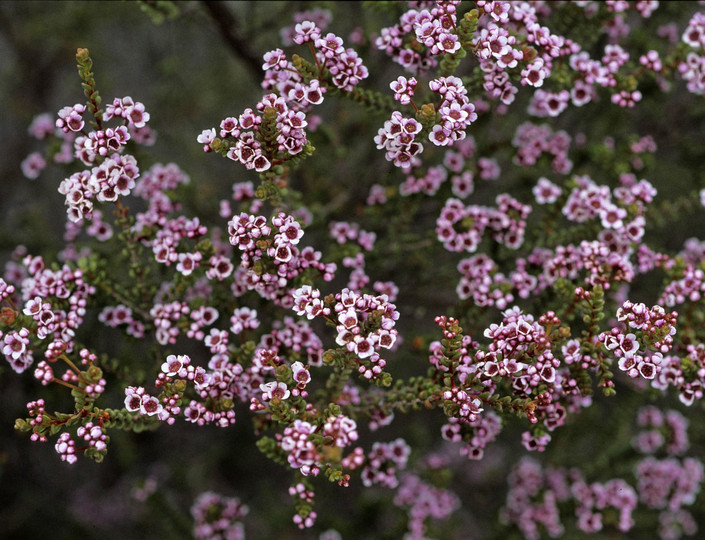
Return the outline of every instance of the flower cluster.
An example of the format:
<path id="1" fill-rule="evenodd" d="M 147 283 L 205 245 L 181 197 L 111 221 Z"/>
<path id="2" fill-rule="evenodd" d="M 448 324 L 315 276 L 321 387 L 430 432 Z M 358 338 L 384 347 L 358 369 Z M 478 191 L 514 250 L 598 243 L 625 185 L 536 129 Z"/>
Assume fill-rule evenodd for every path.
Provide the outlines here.
<path id="1" fill-rule="evenodd" d="M 423 146 L 417 139 L 417 135 L 421 132 L 422 126 L 416 119 L 404 117 L 400 111 L 394 111 L 389 120 L 385 122 L 383 128 L 380 128 L 377 135 L 374 139 L 378 149 L 383 149 L 387 160 L 393 162 L 395 166 L 406 170 L 421 163 L 418 156 L 423 150 Z"/>
<path id="2" fill-rule="evenodd" d="M 128 195 L 135 186 L 135 179 L 140 175 L 135 158 L 129 155 L 115 154 L 89 171 L 85 170 L 74 174 L 64 180 L 59 187 L 59 192 L 66 197 L 67 212 L 70 220 L 76 222 L 84 218 L 90 218 L 94 207 L 93 199 L 100 202 L 116 202 L 120 196 Z"/>
<path id="3" fill-rule="evenodd" d="M 634 524 L 632 514 L 637 505 L 638 500 L 636 491 L 622 479 L 612 479 L 602 483 L 596 482 L 588 484 L 577 470 L 550 469 L 544 470 L 538 462 L 524 457 L 509 475 L 510 490 L 507 496 L 507 503 L 503 511 L 503 518 L 506 522 L 516 524 L 527 539 L 538 538 L 544 528 L 550 536 L 560 536 L 566 531 L 560 517 L 559 504 L 572 499 L 575 503 L 576 527 L 584 533 L 595 533 L 605 528 L 604 516 L 610 514 L 610 507 L 619 515 L 613 524 L 622 532 L 630 531 Z"/>
<path id="4" fill-rule="evenodd" d="M 399 482 L 397 472 L 406 468 L 407 463 L 411 449 L 403 439 L 399 438 L 389 443 L 384 443 L 378 442 L 373 444 L 372 449 L 367 458 L 366 464 L 362 471 L 362 481 L 365 486 L 369 486 L 377 484 L 387 487 L 394 488 L 398 486 Z"/>
<path id="5" fill-rule="evenodd" d="M 31 366 L 34 360 L 33 351 L 33 340 L 29 335 L 36 336 L 37 340 L 45 340 L 49 343 L 45 355 L 47 360 L 54 361 L 58 355 L 66 351 L 71 352 L 74 347 L 74 337 L 85 316 L 87 300 L 95 291 L 94 287 L 85 282 L 83 272 L 65 265 L 59 269 L 46 268 L 43 258 L 28 255 L 23 258 L 23 267 L 20 271 L 23 277 L 21 296 L 24 302 L 23 313 L 33 322 L 4 334 L 2 338 L 3 347 L 2 351 L 13 370 L 20 373 Z M 2 293 L 10 297 L 14 290 L 13 286 L 4 285 Z"/>
<path id="6" fill-rule="evenodd" d="M 658 9 L 658 2 L 515 2 L 480 0 L 465 14 L 458 0 L 411 2 L 395 22 L 370 39 L 363 27 L 352 28 L 347 49 L 328 11 L 297 12 L 281 34 L 284 48 L 270 48 L 259 61 L 264 73 L 259 94 L 242 111 L 196 137 L 202 149 L 243 165 L 247 176 L 227 184 L 189 177 L 177 164 L 151 162 L 140 149 L 154 141 L 145 105 L 127 96 L 101 105 L 86 50 L 76 55 L 87 101 L 35 119 L 29 134 L 48 145 L 46 153 L 32 152 L 20 167 L 33 180 L 52 162 L 70 170 L 57 187 L 68 213 L 57 264 L 18 246 L 0 279 L 0 348 L 13 372 L 30 371 L 30 383 L 44 394 L 32 397 L 16 427 L 38 443 L 51 441 L 61 461 L 73 465 L 81 455 L 99 462 L 106 458 L 113 430 L 228 428 L 250 416 L 260 453 L 286 468 L 297 528 L 315 528 L 325 497 L 314 497 L 319 482 L 396 491 L 378 511 L 407 512 L 409 538 L 434 534 L 429 520 L 446 520 L 462 502 L 449 488 L 466 479 L 474 493 L 495 492 L 491 460 L 536 451 L 543 461 L 523 458 L 511 471 L 502 522 L 529 539 L 575 532 L 640 535 L 658 519 L 661 538 L 695 533 L 703 511 L 696 501 L 705 477 L 703 462 L 687 453 L 703 444 L 694 417 L 705 390 L 705 241 L 678 237 L 692 216 L 695 231 L 705 199 L 684 172 L 702 162 L 696 122 L 682 122 L 684 136 L 672 129 L 674 117 L 705 93 L 705 14 Z M 243 538 L 247 506 L 207 491 L 191 507 L 196 538 Z M 364 55 L 368 44 L 392 58 L 405 73 L 370 88 Z M 585 462 L 576 433 L 589 433 L 606 457 Z M 673 189 L 663 189 L 663 170 L 676 162 Z M 324 156 L 308 172 L 301 167 L 318 150 Z M 346 148 L 354 140 L 381 160 Z M 572 424 L 604 419 L 604 430 Z M 360 105 L 376 116 L 368 122 L 352 108 Z M 457 519 L 489 520 L 470 509 Z M 467 459 L 489 461 L 483 469 L 468 467 Z M 317 129 L 333 110 L 336 123 Z M 288 46 L 309 52 L 308 59 L 288 51 Z M 503 444 L 516 432 L 516 445 Z"/>
<path id="7" fill-rule="evenodd" d="M 319 298 L 321 292 L 306 285 L 293 292 L 293 309 L 300 315 L 305 315 L 310 319 L 321 316 L 334 320 L 337 332 L 336 343 L 360 359 L 358 371 L 365 379 L 374 379 L 381 376 L 387 361 L 380 357 L 381 349 L 392 349 L 396 342 L 398 333 L 394 327 L 399 315 L 395 305 L 390 302 L 386 294 L 375 296 L 367 294 L 359 294 L 346 288 L 335 296 L 332 308 Z M 331 318 L 335 313 L 335 319 Z"/>
<path id="8" fill-rule="evenodd" d="M 447 2 L 438 4 L 430 10 L 423 9 L 417 13 L 413 25 L 417 41 L 430 50 L 431 55 L 436 55 L 457 52 L 461 47 L 458 36 L 455 31 L 456 19 L 456 7 L 459 2 Z"/>
<path id="9" fill-rule="evenodd" d="M 681 507 L 693 504 L 696 496 L 700 489 L 700 484 L 705 477 L 703 465 L 700 461 L 694 458 L 686 458 L 682 461 L 672 458 L 661 460 L 652 457 L 648 457 L 639 463 L 636 472 L 637 477 L 639 497 L 644 504 L 652 508 L 667 508 L 671 511 L 677 510 Z"/>
<path id="10" fill-rule="evenodd" d="M 463 45 L 464 34 L 459 29 L 456 11 L 459 1 L 450 0 L 443 2 L 437 2 L 426 6 L 422 4 L 403 13 L 397 25 L 383 28 L 375 41 L 376 47 L 384 52 L 405 69 L 414 74 L 421 74 L 436 66 L 438 62 L 436 56 L 457 54 Z"/>
<path id="11" fill-rule="evenodd" d="M 245 530 L 242 521 L 248 514 L 249 508 L 236 497 L 225 497 L 214 492 L 204 492 L 197 497 L 191 507 L 190 512 L 194 520 L 193 534 L 195 539 L 202 540 L 224 539 L 231 540 L 245 540 Z"/>
<path id="12" fill-rule="evenodd" d="M 91 217 L 95 200 L 101 202 L 116 202 L 118 197 L 128 195 L 135 186 L 135 181 L 140 176 L 135 157 L 124 153 L 126 143 L 131 139 L 136 130 L 145 130 L 150 117 L 143 103 L 135 102 L 129 96 L 124 98 L 115 98 L 102 117 L 102 121 L 120 118 L 125 123 L 115 128 L 97 129 L 86 133 L 83 115 L 87 108 L 81 104 L 63 108 L 58 113 L 59 118 L 55 124 L 74 146 L 74 156 L 91 169 L 76 173 L 65 179 L 61 184 L 59 192 L 65 196 L 68 216 L 74 222 Z M 76 138 L 68 133 L 81 133 Z M 37 164 L 32 167 L 42 169 Z"/>
<path id="13" fill-rule="evenodd" d="M 636 435 L 632 441 L 633 446 L 642 454 L 653 454 L 662 449 L 672 456 L 680 455 L 686 452 L 690 445 L 687 432 L 689 422 L 682 414 L 675 410 L 668 410 L 664 412 L 653 406 L 645 406 L 638 411 L 637 424 L 642 430 Z"/>
<path id="14" fill-rule="evenodd" d="M 280 443 L 281 449 L 287 453 L 287 460 L 291 467 L 297 468 L 305 475 L 316 475 L 321 471 L 317 463 L 320 461 L 315 444 L 309 440 L 309 435 L 315 432 L 315 426 L 305 421 L 296 420 L 293 425 L 285 428 Z"/>
<path id="15" fill-rule="evenodd" d="M 334 263 L 325 264 L 320 261 L 322 254 L 309 247 L 299 249 L 298 245 L 303 233 L 301 227 L 293 217 L 280 212 L 270 222 L 264 217 L 242 213 L 228 222 L 229 241 L 241 251 L 241 267 L 245 273 L 243 280 L 247 289 L 256 291 L 264 297 L 285 304 L 289 301 L 288 290 L 289 283 L 309 269 L 319 272 L 325 281 L 329 281 L 333 278 L 336 268 Z M 262 265 L 265 261 L 269 263 L 263 269 Z"/>
<path id="16" fill-rule="evenodd" d="M 553 170 L 559 174 L 569 174 L 574 164 L 568 159 L 568 152 L 571 141 L 570 136 L 564 131 L 553 132 L 548 125 L 537 125 L 527 121 L 518 127 L 512 140 L 512 144 L 518 149 L 514 159 L 514 163 L 523 166 L 533 166 L 545 152 L 552 157 L 551 164 Z M 536 200 L 541 204 L 555 201 L 554 196 L 542 197 Z"/>
<path id="17" fill-rule="evenodd" d="M 197 139 L 207 153 L 214 150 L 243 165 L 247 168 L 261 173 L 290 160 L 307 149 L 308 143 L 306 128 L 314 129 L 317 122 L 316 118 L 309 120 L 307 114 L 313 105 L 320 105 L 329 86 L 349 93 L 369 74 L 360 57 L 354 49 L 343 47 L 343 40 L 331 32 L 323 35 L 321 28 L 312 20 L 303 20 L 295 24 L 290 40 L 299 45 L 308 43 L 314 55 L 318 75 L 314 77 L 288 59 L 284 51 L 278 48 L 265 53 L 262 67 L 266 74 L 262 84 L 263 89 L 273 91 L 256 104 L 256 110 L 248 108 L 237 117 L 227 117 L 221 123 L 218 135 L 214 127 L 203 131 Z"/>
<path id="18" fill-rule="evenodd" d="M 414 474 L 405 474 L 400 481 L 394 500 L 395 506 L 408 507 L 409 521 L 409 534 L 418 537 L 422 537 L 426 531 L 425 522 L 429 517 L 440 521 L 450 516 L 460 505 L 458 498 L 450 491 L 438 488 L 425 482 L 418 476 Z"/>
<path id="19" fill-rule="evenodd" d="M 458 77 L 442 77 L 429 82 L 429 86 L 432 92 L 442 96 L 437 109 L 440 115 L 441 123 L 434 125 L 429 136 L 430 141 L 437 146 L 452 146 L 457 141 L 463 140 L 466 135 L 466 130 L 477 118 L 475 107 L 468 99 L 467 91 Z"/>
<path id="20" fill-rule="evenodd" d="M 198 137 L 198 142 L 204 145 L 204 150 L 208 152 L 217 148 L 224 148 L 229 159 L 239 162 L 247 168 L 260 172 L 268 171 L 273 164 L 281 163 L 282 156 L 299 154 L 307 143 L 307 138 L 305 129 L 308 124 L 305 113 L 289 108 L 285 99 L 274 94 L 268 94 L 257 105 L 257 113 L 251 109 L 245 110 L 238 118 L 228 117 L 221 122 L 219 135 L 217 139 L 215 129 L 205 130 Z"/>
<path id="21" fill-rule="evenodd" d="M 639 355 L 640 344 L 635 333 L 626 333 L 615 326 L 610 332 L 601 334 L 600 339 L 604 343 L 604 347 L 618 359 L 618 367 L 632 378 L 640 375 L 646 379 L 654 379 L 662 369 L 663 355 L 670 351 L 673 343 L 673 336 L 676 332 L 675 324 L 677 316 L 676 311 L 668 314 L 659 306 L 655 306 L 650 309 L 641 303 L 633 304 L 627 300 L 617 312 L 617 319 L 627 324 L 630 329 L 639 331 L 644 346 L 649 348 Z"/>
<path id="22" fill-rule="evenodd" d="M 531 207 L 521 203 L 508 194 L 500 194 L 496 200 L 497 208 L 474 205 L 465 205 L 459 200 L 451 197 L 447 200 L 436 222 L 436 235 L 448 251 L 466 251 L 470 253 L 476 252 L 487 230 L 493 240 L 512 249 L 518 249 L 523 243 L 526 224 L 526 219 L 531 211 Z"/>

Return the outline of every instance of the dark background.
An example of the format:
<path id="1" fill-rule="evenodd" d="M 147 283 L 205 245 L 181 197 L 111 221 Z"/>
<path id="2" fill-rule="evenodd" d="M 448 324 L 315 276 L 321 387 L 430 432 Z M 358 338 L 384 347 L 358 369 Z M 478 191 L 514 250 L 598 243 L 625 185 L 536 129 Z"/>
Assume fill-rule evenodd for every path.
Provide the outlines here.
<path id="1" fill-rule="evenodd" d="M 5 263 L 18 243 L 52 260 L 61 248 L 65 208 L 57 187 L 68 171 L 53 164 L 34 182 L 22 177 L 20 161 L 42 145 L 27 136 L 27 127 L 36 115 L 85 101 L 76 70 L 75 53 L 78 47 L 90 49 L 98 88 L 105 102 L 128 95 L 145 104 L 158 140 L 140 166 L 176 161 L 196 186 L 184 212 L 217 223 L 218 200 L 229 197 L 233 182 L 257 179 L 242 167 L 203 152 L 196 139 L 203 129 L 217 127 L 221 119 L 253 106 L 261 96 L 259 65 L 265 52 L 281 45 L 278 29 L 290 24 L 294 12 L 319 6 L 335 11 L 330 30 L 346 39 L 355 26 L 377 29 L 393 22 L 380 12 L 363 10 L 359 2 L 179 2 L 179 16 L 156 24 L 137 2 L 0 2 L 0 263 Z M 268 462 L 257 450 L 246 410 L 238 408 L 239 422 L 231 429 L 198 428 L 184 422 L 147 434 L 111 432 L 110 452 L 102 465 L 80 457 L 75 466 L 60 462 L 52 444 L 37 444 L 13 430 L 14 419 L 25 415 L 25 403 L 41 395 L 56 398 L 47 408 L 67 406 L 59 392 L 50 395 L 27 373 L 20 377 L 4 366 L 0 371 L 0 538 L 189 538 L 192 524 L 188 509 L 199 492 L 210 490 L 239 498 L 251 508 L 244 524 L 249 538 L 315 538 L 315 533 L 297 533 L 290 520 L 294 511 L 287 493 L 291 472 Z M 607 107 L 606 100 L 565 114 L 552 122 L 553 128 L 585 133 L 596 145 L 608 135 L 623 143 L 628 133 L 653 134 L 660 148 L 648 170 L 648 179 L 658 187 L 660 201 L 676 200 L 705 187 L 702 171 L 705 110 L 702 97 L 689 94 L 680 83 L 664 104 L 663 93 L 645 90 L 644 106 L 631 112 Z M 322 218 L 354 220 L 363 214 L 361 201 L 372 183 L 405 178 L 386 164 L 370 142 L 385 115 L 366 117 L 358 107 L 329 99 L 322 110 L 333 129 L 317 134 L 322 147 L 305 165 L 307 174 L 293 177 L 294 185 L 326 208 Z M 522 450 L 519 441 L 523 425 L 510 419 L 504 444 L 494 444 L 480 463 L 456 457 L 458 448 L 446 449 L 438 434 L 443 417 L 436 413 L 412 413 L 374 436 L 361 430 L 366 449 L 375 437 L 389 441 L 403 434 L 413 448 L 432 447 L 452 461 L 457 473 L 453 486 L 464 506 L 450 520 L 464 533 L 436 532 L 439 538 L 485 538 L 505 497 L 506 474 Z M 346 538 L 400 538 L 406 529 L 406 516 L 391 507 L 391 490 L 363 490 L 356 482 L 345 490 L 321 481 L 318 496 L 319 530 L 334 527 Z M 562 465 L 576 466 L 591 460 L 616 439 L 629 441 L 618 416 L 620 410 L 635 411 L 643 396 L 626 388 L 617 402 L 599 399 L 577 424 L 558 434 L 549 458 Z M 376 279 L 394 279 L 408 286 L 401 299 L 410 329 L 424 327 L 452 298 L 458 276 L 448 253 L 437 253 L 422 266 L 403 269 L 380 260 Z M 539 172 L 512 171 L 510 138 L 516 126 L 527 118 L 496 116 L 477 124 L 487 139 L 478 139 L 483 155 L 498 156 L 505 172 L 493 187 L 477 188 L 482 204 L 511 186 L 511 194 L 527 202 Z M 686 238 L 702 233 L 703 213 L 696 206 L 649 231 L 664 250 L 677 253 Z M 365 45 L 359 49 L 373 76 L 363 86 L 382 89 L 401 72 Z M 698 4 L 662 2 L 661 21 L 677 20 L 681 31 Z M 587 148 L 576 160 L 576 173 L 591 168 L 603 171 L 595 182 L 615 186 L 617 175 L 606 167 L 600 169 Z M 640 280 L 633 299 L 654 303 L 660 284 L 660 277 Z M 691 409 L 699 438 L 691 453 L 703 456 L 702 408 Z M 156 480 L 159 489 L 144 502 L 131 494 L 148 479 Z M 434 226 L 438 204 L 420 213 L 419 226 Z M 395 375 L 422 374 L 426 365 L 395 366 Z M 647 522 L 634 539 L 653 532 L 656 522 Z M 115 335 L 105 332 L 104 350 L 116 345 Z M 515 109 L 524 110 L 528 94 L 521 92 Z M 307 233 L 314 243 L 324 232 Z M 648 36 L 658 23 L 646 22 Z M 601 469 L 609 478 L 610 462 Z"/>

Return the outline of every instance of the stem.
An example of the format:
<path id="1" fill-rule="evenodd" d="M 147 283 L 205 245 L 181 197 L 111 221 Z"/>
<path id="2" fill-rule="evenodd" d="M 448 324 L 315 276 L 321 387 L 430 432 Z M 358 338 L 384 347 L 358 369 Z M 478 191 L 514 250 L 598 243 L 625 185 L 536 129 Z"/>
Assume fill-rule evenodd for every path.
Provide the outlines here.
<path id="1" fill-rule="evenodd" d="M 242 35 L 240 31 L 238 22 L 234 14 L 227 6 L 226 2 L 216 1 L 201 1 L 200 3 L 208 13 L 219 32 L 222 38 L 229 48 L 232 53 L 242 62 L 252 77 L 256 81 L 260 81 L 263 73 L 261 57 L 253 50 L 249 36 Z"/>
<path id="2" fill-rule="evenodd" d="M 92 283 L 96 284 L 106 293 L 122 303 L 129 306 L 135 312 L 142 316 L 146 320 L 152 319 L 148 312 L 135 305 L 132 301 L 113 288 L 112 288 L 102 280 L 97 280 L 95 274 L 86 271 L 86 276 L 91 279 Z"/>
<path id="3" fill-rule="evenodd" d="M 319 74 L 319 78 L 322 74 L 323 70 L 323 68 L 319 62 L 316 53 L 315 46 L 314 48 L 313 42 L 309 41 L 309 48 L 314 59 L 314 61 L 318 69 Z"/>
<path id="4" fill-rule="evenodd" d="M 115 203 L 117 208 L 115 212 L 118 224 L 122 230 L 125 240 L 126 247 L 129 253 L 129 257 L 136 280 L 135 288 L 139 298 L 144 304 L 148 304 L 150 296 L 146 288 L 145 279 L 143 268 L 144 263 L 136 248 L 140 246 L 134 235 L 127 217 L 129 209 L 122 204 L 122 198 L 119 196 Z M 150 316 L 146 311 L 139 308 L 135 310 L 142 315 L 145 320 L 149 320 Z M 132 302 L 127 303 L 132 305 Z"/>
<path id="5" fill-rule="evenodd" d="M 58 357 L 65 362 L 77 376 L 80 380 L 86 384 L 90 384 L 90 382 L 83 375 L 83 374 L 71 360 L 67 357 L 65 353 L 63 353 Z M 83 393 L 83 390 L 79 388 L 69 384 L 62 381 L 57 380 L 57 382 L 68 385 L 73 388 L 80 389 Z"/>
<path id="6" fill-rule="evenodd" d="M 62 385 L 72 389 L 75 390 L 79 391 L 85 394 L 85 390 L 75 385 L 62 380 L 55 377 L 53 377 L 51 381 Z"/>
<path id="7" fill-rule="evenodd" d="M 11 297 L 12 296 L 8 296 L 5 300 L 7 301 L 10 306 L 14 311 L 19 313 L 19 311 Z"/>

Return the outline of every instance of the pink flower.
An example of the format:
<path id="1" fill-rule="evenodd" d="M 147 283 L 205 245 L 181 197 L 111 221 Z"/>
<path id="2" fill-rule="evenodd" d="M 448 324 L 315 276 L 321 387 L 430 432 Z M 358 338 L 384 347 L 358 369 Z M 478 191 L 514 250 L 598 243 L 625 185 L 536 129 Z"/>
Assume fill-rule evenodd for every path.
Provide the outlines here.
<path id="1" fill-rule="evenodd" d="M 611 99 L 612 103 L 614 103 L 622 107 L 633 108 L 636 103 L 642 100 L 642 95 L 640 91 L 636 90 L 631 92 L 625 91 L 621 91 L 612 95 Z"/>
<path id="2" fill-rule="evenodd" d="M 274 399 L 279 401 L 288 399 L 291 394 L 286 384 L 282 382 L 268 382 L 270 383 L 260 384 L 260 389 L 262 392 L 262 401 L 269 401 Z"/>
<path id="3" fill-rule="evenodd" d="M 238 334 L 242 332 L 246 329 L 255 329 L 259 327 L 259 321 L 257 318 L 257 311 L 247 307 L 244 307 L 235 309 L 231 318 L 231 326 L 230 330 L 235 334 Z"/>
<path id="4" fill-rule="evenodd" d="M 327 422 L 324 424 L 323 431 L 324 436 L 328 436 L 333 437 L 335 445 L 342 448 L 349 445 L 358 439 L 357 426 L 356 422 L 352 419 L 343 415 L 337 415 L 339 416 L 329 418 Z"/>
<path id="5" fill-rule="evenodd" d="M 137 128 L 143 128 L 150 119 L 150 114 L 145 111 L 145 106 L 141 102 L 137 102 L 132 105 L 127 107 L 125 111 L 125 118 L 128 120 L 129 124 Z"/>
<path id="6" fill-rule="evenodd" d="M 623 356 L 628 359 L 633 358 L 635 354 L 639 349 L 639 344 L 634 334 L 630 333 L 625 335 L 618 332 L 615 334 L 611 334 L 607 336 L 604 343 L 606 348 L 613 351 L 618 358 Z"/>
<path id="7" fill-rule="evenodd" d="M 28 129 L 28 133 L 33 137 L 37 139 L 42 140 L 54 132 L 55 125 L 51 114 L 47 113 L 42 113 L 44 114 L 37 115 L 32 121 Z"/>
<path id="8" fill-rule="evenodd" d="M 141 400 L 139 410 L 140 414 L 150 416 L 158 415 L 162 412 L 163 408 L 159 401 L 156 397 L 144 395 Z"/>
<path id="9" fill-rule="evenodd" d="M 315 43 L 316 48 L 322 52 L 327 59 L 332 59 L 336 56 L 340 56 L 344 51 L 342 38 L 339 37 L 332 33 L 328 33 L 325 37 L 321 37 L 316 40 Z"/>
<path id="10" fill-rule="evenodd" d="M 130 386 L 125 389 L 125 394 L 126 396 L 124 401 L 125 407 L 128 411 L 133 412 L 139 411 L 141 407 L 142 399 L 145 395 L 145 389 L 142 387 L 134 387 Z"/>
<path id="11" fill-rule="evenodd" d="M 216 136 L 216 132 L 214 128 L 210 128 L 212 129 L 203 130 L 201 134 L 197 138 L 197 142 L 205 145 L 209 145 L 214 140 Z"/>
<path id="12" fill-rule="evenodd" d="M 417 84 L 417 80 L 413 77 L 408 79 L 403 76 L 399 76 L 396 80 L 389 84 L 390 88 L 394 93 L 394 99 L 405 105 L 410 103 L 415 91 Z"/>
<path id="13" fill-rule="evenodd" d="M 348 308 L 346 311 L 342 312 L 338 315 L 338 319 L 343 328 L 350 330 L 356 327 L 358 323 L 357 314 L 355 308 Z"/>
<path id="14" fill-rule="evenodd" d="M 21 164 L 21 170 L 25 177 L 32 180 L 37 178 L 41 172 L 47 165 L 46 161 L 42 155 L 38 152 L 33 152 L 24 159 Z"/>
<path id="15" fill-rule="evenodd" d="M 163 373 L 170 377 L 178 376 L 184 378 L 187 374 L 187 368 L 190 364 L 190 357 L 183 355 L 172 355 L 167 356 L 166 361 L 162 364 L 161 369 Z"/>
<path id="16" fill-rule="evenodd" d="M 16 360 L 23 356 L 27 350 L 27 346 L 29 345 L 29 330 L 25 328 L 21 328 L 20 331 L 12 331 L 5 334 L 3 338 L 3 343 L 4 343 L 2 351 L 7 357 Z"/>
<path id="17" fill-rule="evenodd" d="M 52 367 L 45 361 L 41 361 L 36 367 L 34 373 L 34 377 L 41 382 L 41 384 L 45 386 L 49 384 L 54 378 Z"/>
<path id="18" fill-rule="evenodd" d="M 556 185 L 551 182 L 547 179 L 542 177 L 538 181 L 537 185 L 532 190 L 538 204 L 550 204 L 556 201 L 560 197 L 562 190 Z"/>
<path id="19" fill-rule="evenodd" d="M 77 104 L 72 107 L 63 107 L 58 113 L 59 118 L 56 122 L 56 127 L 62 129 L 65 133 L 69 131 L 78 132 L 82 130 L 85 124 L 82 118 L 82 114 L 85 112 L 85 105 Z"/>
<path id="20" fill-rule="evenodd" d="M 321 30 L 313 21 L 303 21 L 303 22 L 296 24 L 294 29 L 295 33 L 293 40 L 297 44 L 302 44 L 311 41 L 315 42 L 319 39 Z"/>
<path id="21" fill-rule="evenodd" d="M 264 63 L 262 69 L 265 71 L 272 69 L 278 70 L 286 68 L 288 61 L 282 49 L 278 48 L 264 54 Z"/>
<path id="22" fill-rule="evenodd" d="M 374 342 L 372 336 L 364 337 L 359 335 L 355 335 L 352 340 L 348 345 L 348 349 L 357 354 L 361 358 L 365 358 L 369 357 L 373 354 L 374 350 Z"/>
<path id="23" fill-rule="evenodd" d="M 311 379 L 311 376 L 307 367 L 301 362 L 297 361 L 292 364 L 292 375 L 294 380 L 300 388 L 305 387 Z"/>
<path id="24" fill-rule="evenodd" d="M 452 145 L 453 141 L 451 135 L 451 131 L 447 129 L 441 125 L 436 125 L 432 128 L 432 132 L 429 134 L 429 140 L 437 146 L 448 146 Z"/>
<path id="25" fill-rule="evenodd" d="M 309 85 L 304 87 L 304 99 L 309 103 L 313 105 L 317 105 L 322 103 L 324 99 L 324 95 L 326 91 L 326 88 L 320 86 L 320 82 L 316 79 L 310 81 Z M 309 130 L 313 129 L 310 125 Z"/>
<path id="26" fill-rule="evenodd" d="M 432 53 L 439 54 L 451 54 L 457 52 L 461 47 L 458 36 L 449 32 L 442 32 L 438 35 L 437 39 L 432 48 Z"/>
<path id="27" fill-rule="evenodd" d="M 201 260 L 202 256 L 200 252 L 196 252 L 192 253 L 178 253 L 178 263 L 175 269 L 185 276 L 189 276 L 199 265 L 199 261 Z"/>
<path id="28" fill-rule="evenodd" d="M 542 86 L 544 80 L 548 74 L 548 70 L 545 66 L 545 62 L 542 58 L 538 57 L 521 72 L 521 85 L 529 85 L 537 88 Z"/>
<path id="29" fill-rule="evenodd" d="M 55 445 L 55 450 L 60 456 L 61 460 L 72 464 L 76 462 L 77 458 L 75 454 L 75 444 L 69 433 L 65 432 L 60 435 L 58 440 Z"/>

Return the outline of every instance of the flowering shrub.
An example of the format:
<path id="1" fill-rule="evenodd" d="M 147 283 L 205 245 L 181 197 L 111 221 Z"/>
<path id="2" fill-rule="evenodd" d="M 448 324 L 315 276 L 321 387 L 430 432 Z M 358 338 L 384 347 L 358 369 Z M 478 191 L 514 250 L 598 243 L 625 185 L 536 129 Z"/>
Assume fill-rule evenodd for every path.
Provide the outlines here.
<path id="1" fill-rule="evenodd" d="M 233 163 L 232 195 L 198 214 L 192 200 L 200 188 L 183 167 L 149 160 L 155 125 L 169 125 L 132 96 L 101 99 L 88 49 L 77 49 L 78 70 L 86 101 L 34 119 L 29 134 L 48 143 L 26 157 L 21 170 L 34 182 L 53 182 L 41 172 L 53 162 L 71 168 L 56 184 L 66 210 L 64 243 L 53 259 L 17 246 L 0 282 L 0 340 L 10 370 L 32 381 L 34 396 L 14 426 L 33 442 L 49 444 L 67 468 L 87 459 L 110 462 L 112 439 L 148 430 L 203 431 L 215 442 L 244 423 L 251 433 L 227 451 L 232 460 L 259 450 L 257 461 L 279 466 L 277 489 L 290 495 L 288 525 L 266 530 L 272 508 L 257 508 L 247 482 L 216 486 L 192 497 L 190 529 L 196 538 L 244 538 L 250 528 L 267 537 L 298 528 L 327 539 L 364 536 L 327 499 L 355 498 L 358 510 L 382 500 L 375 512 L 404 513 L 404 522 L 385 525 L 398 537 L 475 538 L 514 532 L 527 539 L 583 534 L 657 534 L 667 539 L 696 534 L 705 514 L 698 496 L 705 474 L 700 454 L 705 436 L 697 424 L 705 382 L 705 250 L 694 229 L 677 230 L 686 213 L 701 221 L 705 195 L 697 170 L 678 165 L 677 144 L 689 136 L 669 126 L 669 107 L 701 111 L 705 84 L 705 16 L 696 4 L 662 5 L 655 1 L 519 2 L 447 1 L 367 4 L 390 24 L 373 29 L 351 28 L 347 38 L 330 31 L 335 11 L 297 12 L 271 50 L 262 52 L 262 98 L 191 138 L 205 153 L 202 168 L 219 156 Z M 355 185 L 340 185 L 337 169 L 346 169 L 347 145 L 370 159 Z M 169 492 L 153 478 L 132 495 L 143 502 Z M 367 68 L 367 54 L 393 66 L 394 76 Z M 341 111 L 355 110 L 354 141 L 351 137 Z M 498 477 L 505 491 L 500 498 L 484 476 Z M 353 109 L 336 109 L 330 102 L 350 103 Z"/>

